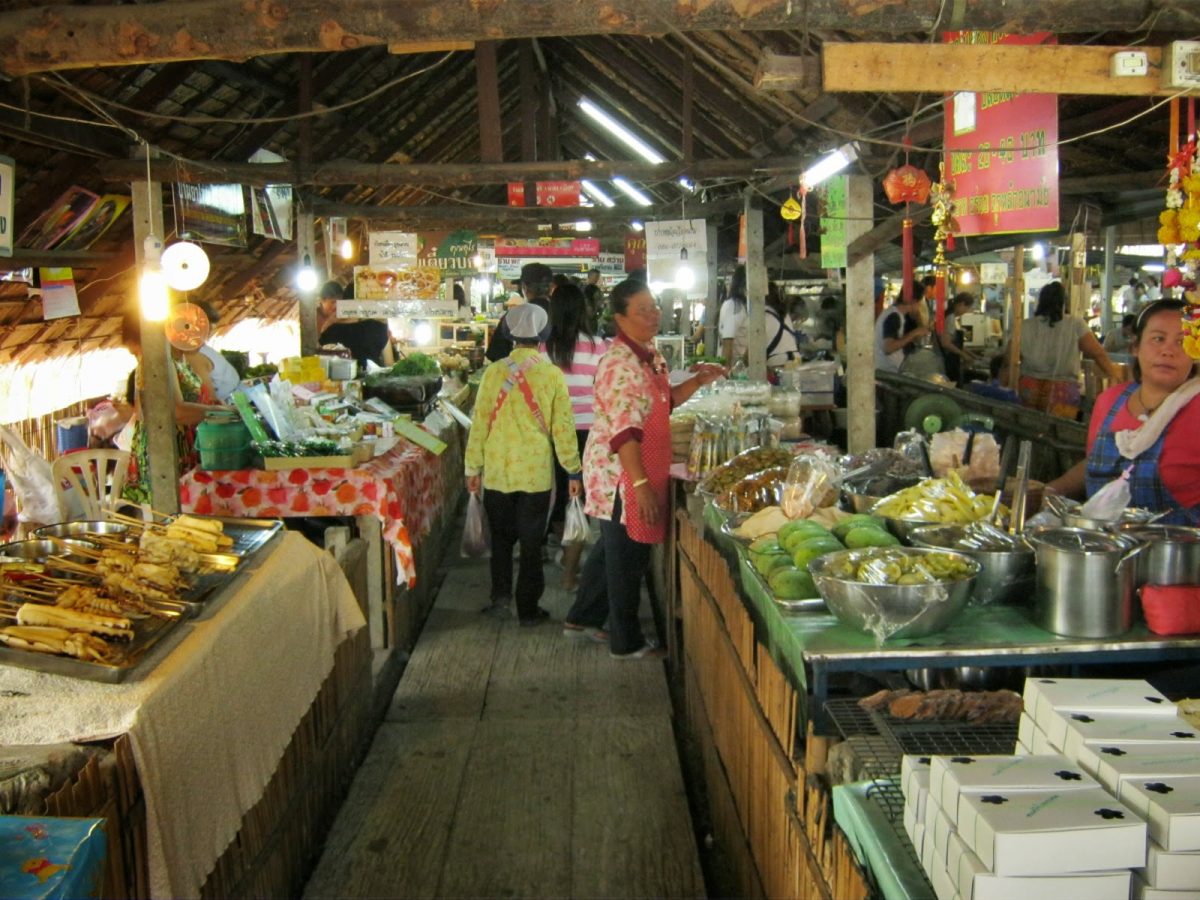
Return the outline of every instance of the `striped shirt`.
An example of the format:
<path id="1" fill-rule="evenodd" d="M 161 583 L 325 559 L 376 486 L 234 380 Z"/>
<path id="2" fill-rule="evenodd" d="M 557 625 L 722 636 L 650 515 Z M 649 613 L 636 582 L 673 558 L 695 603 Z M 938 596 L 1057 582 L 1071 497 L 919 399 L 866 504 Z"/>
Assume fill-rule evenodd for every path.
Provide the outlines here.
<path id="1" fill-rule="evenodd" d="M 562 369 L 570 397 L 576 430 L 581 431 L 590 430 L 594 422 L 594 408 L 593 391 L 596 368 L 601 358 L 611 345 L 611 341 L 600 337 L 590 338 L 580 334 L 577 341 L 570 369 Z"/>

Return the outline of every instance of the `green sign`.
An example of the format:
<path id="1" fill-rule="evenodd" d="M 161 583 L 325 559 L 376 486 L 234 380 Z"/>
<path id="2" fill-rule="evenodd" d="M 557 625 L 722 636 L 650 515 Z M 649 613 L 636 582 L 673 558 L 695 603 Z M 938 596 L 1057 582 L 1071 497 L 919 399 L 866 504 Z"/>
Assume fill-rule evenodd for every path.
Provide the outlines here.
<path id="1" fill-rule="evenodd" d="M 446 275 L 471 275 L 479 272 L 475 257 L 478 250 L 478 241 L 476 231 L 461 229 L 453 232 L 421 233 L 418 237 L 418 267 L 440 269 Z"/>
<path id="2" fill-rule="evenodd" d="M 848 175 L 838 175 L 831 178 L 826 182 L 824 212 L 820 219 L 821 235 L 821 266 L 828 269 L 847 267 L 847 207 Z"/>

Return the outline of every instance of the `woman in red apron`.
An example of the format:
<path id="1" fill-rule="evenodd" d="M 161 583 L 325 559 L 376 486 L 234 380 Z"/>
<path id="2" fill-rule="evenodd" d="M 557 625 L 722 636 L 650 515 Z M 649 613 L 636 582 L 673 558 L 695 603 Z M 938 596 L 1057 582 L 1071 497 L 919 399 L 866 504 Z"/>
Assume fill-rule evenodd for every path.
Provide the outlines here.
<path id="1" fill-rule="evenodd" d="M 642 281 L 626 280 L 614 288 L 609 299 L 618 336 L 597 367 L 594 390 L 595 418 L 584 453 L 583 466 L 587 513 L 599 520 L 601 535 L 584 564 L 577 598 L 564 623 L 564 635 L 609 642 L 611 655 L 618 659 L 637 659 L 662 655 L 653 640 L 644 637 L 638 617 L 642 584 L 653 546 L 664 539 L 668 522 L 668 496 L 671 450 L 669 418 L 671 407 L 689 398 L 698 387 L 719 378 L 726 370 L 714 365 L 698 366 L 693 377 L 671 388 L 664 358 L 654 349 L 653 338 L 658 333 L 660 310 L 648 287 Z"/>

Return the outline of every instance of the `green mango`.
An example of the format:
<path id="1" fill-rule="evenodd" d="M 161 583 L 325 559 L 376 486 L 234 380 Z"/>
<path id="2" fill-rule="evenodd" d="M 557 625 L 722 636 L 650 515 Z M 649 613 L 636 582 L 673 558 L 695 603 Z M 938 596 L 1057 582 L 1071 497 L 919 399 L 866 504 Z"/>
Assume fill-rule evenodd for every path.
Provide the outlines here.
<path id="1" fill-rule="evenodd" d="M 765 577 L 769 576 L 771 572 L 778 568 L 791 564 L 791 560 L 787 553 L 781 550 L 777 553 L 760 554 L 753 559 L 752 563 L 757 571 Z"/>
<path id="2" fill-rule="evenodd" d="M 886 524 L 882 519 L 868 514 L 856 513 L 840 521 L 830 531 L 840 540 L 845 541 L 848 533 L 856 528 L 863 527 L 875 527 L 886 530 Z"/>
<path id="3" fill-rule="evenodd" d="M 810 561 L 831 552 L 835 552 L 845 549 L 844 545 L 831 535 L 826 538 L 816 537 L 802 542 L 795 550 L 792 555 L 792 562 L 797 568 L 805 569 Z"/>
<path id="4" fill-rule="evenodd" d="M 780 544 L 790 552 L 793 552 L 800 542 L 808 538 L 822 536 L 829 536 L 830 532 L 823 526 L 818 523 L 808 520 L 797 520 L 785 524 L 779 531 L 777 536 Z"/>
<path id="5" fill-rule="evenodd" d="M 755 539 L 750 545 L 748 552 L 752 557 L 766 553 L 776 553 L 780 552 L 784 549 L 775 534 L 767 534 Z"/>
<path id="6" fill-rule="evenodd" d="M 860 526 L 849 531 L 844 538 L 845 543 L 848 548 L 897 546 L 901 543 L 895 536 L 881 527 L 871 526 Z"/>
<path id="7" fill-rule="evenodd" d="M 778 600 L 798 600 L 818 597 L 819 595 L 811 575 L 806 571 L 790 565 L 773 570 L 768 579 L 769 588 Z"/>

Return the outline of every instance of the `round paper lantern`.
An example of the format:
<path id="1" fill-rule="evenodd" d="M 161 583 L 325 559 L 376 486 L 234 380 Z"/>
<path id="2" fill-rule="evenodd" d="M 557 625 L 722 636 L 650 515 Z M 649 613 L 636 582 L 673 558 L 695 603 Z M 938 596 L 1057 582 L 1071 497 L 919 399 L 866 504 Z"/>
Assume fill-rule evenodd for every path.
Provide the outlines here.
<path id="1" fill-rule="evenodd" d="M 189 291 L 198 288 L 206 279 L 209 273 L 210 265 L 207 255 L 200 245 L 192 242 L 183 241 L 172 244 L 162 252 L 161 265 L 169 286 L 178 291 Z"/>
<path id="2" fill-rule="evenodd" d="M 210 333 L 210 324 L 207 316 L 201 307 L 194 304 L 184 303 L 172 308 L 168 315 L 165 327 L 165 331 L 168 342 L 175 348 L 185 352 L 193 352 L 205 343 Z"/>
<path id="3" fill-rule="evenodd" d="M 931 180 L 923 170 L 909 164 L 890 171 L 883 181 L 883 188 L 890 202 L 896 204 L 907 202 L 923 203 L 927 202 L 931 187 Z"/>

